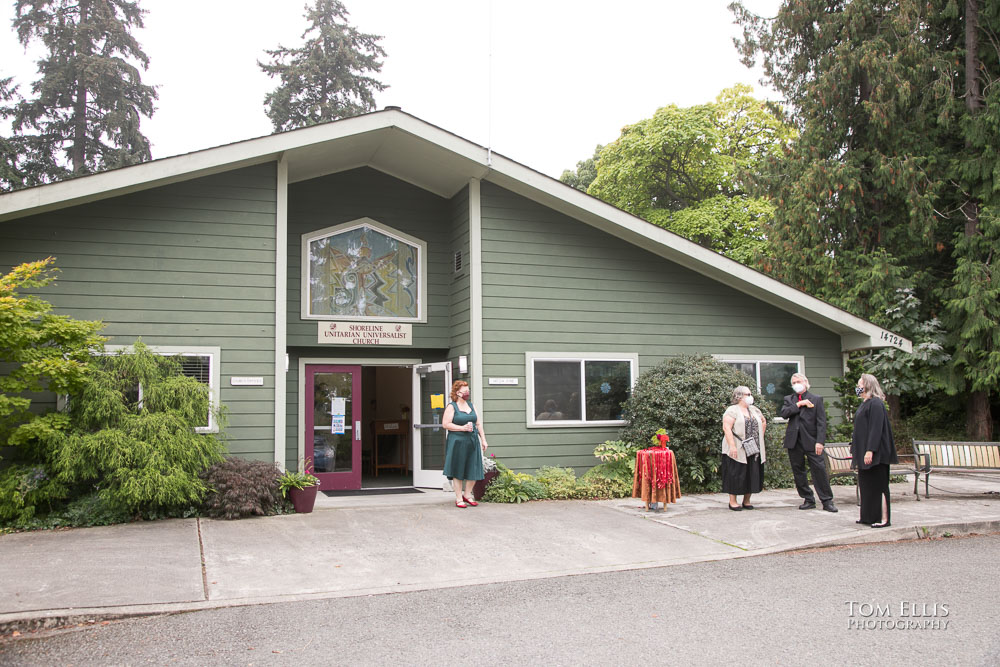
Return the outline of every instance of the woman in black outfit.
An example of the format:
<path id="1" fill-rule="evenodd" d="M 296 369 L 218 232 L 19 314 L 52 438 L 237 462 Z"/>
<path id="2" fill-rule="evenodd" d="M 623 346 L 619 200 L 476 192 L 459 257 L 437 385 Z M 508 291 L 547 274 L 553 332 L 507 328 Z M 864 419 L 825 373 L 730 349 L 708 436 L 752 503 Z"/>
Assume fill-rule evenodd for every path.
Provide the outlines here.
<path id="1" fill-rule="evenodd" d="M 877 379 L 872 374 L 862 374 L 855 391 L 864 400 L 855 415 L 851 447 L 852 455 L 852 467 L 858 470 L 858 483 L 861 503 L 859 524 L 868 524 L 876 528 L 890 526 L 889 465 L 899 462 L 886 407 L 884 403 L 885 395 Z"/>

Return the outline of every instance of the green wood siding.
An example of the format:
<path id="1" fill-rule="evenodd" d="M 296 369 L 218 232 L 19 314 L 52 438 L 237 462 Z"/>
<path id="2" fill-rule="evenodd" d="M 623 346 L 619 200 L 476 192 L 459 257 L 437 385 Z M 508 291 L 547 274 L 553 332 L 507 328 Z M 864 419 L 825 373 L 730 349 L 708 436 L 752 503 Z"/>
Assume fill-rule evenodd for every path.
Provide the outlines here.
<path id="1" fill-rule="evenodd" d="M 469 190 L 467 186 L 451 200 L 451 256 L 454 261 L 456 251 L 462 253 L 463 267 L 460 272 L 452 274 L 451 288 L 450 333 L 450 358 L 453 364 L 453 375 L 458 378 L 458 355 L 470 355 L 470 264 L 471 260 L 469 234 Z"/>
<path id="2" fill-rule="evenodd" d="M 149 345 L 221 347 L 221 402 L 228 410 L 228 446 L 231 453 L 273 461 L 274 332 L 276 197 L 276 166 L 269 163 L 2 223 L 1 267 L 55 255 L 60 272 L 57 285 L 38 291 L 60 313 L 83 319 L 102 319 L 110 344 L 130 344 L 140 337 Z M 264 376 L 264 387 L 230 387 L 231 375 Z"/>
<path id="3" fill-rule="evenodd" d="M 424 296 L 427 300 L 427 323 L 413 323 L 413 347 L 448 349 L 452 337 L 449 329 L 452 292 L 452 264 L 451 206 L 450 201 L 369 168 L 362 168 L 289 185 L 288 241 L 288 345 L 346 350 L 352 346 L 321 345 L 317 342 L 318 320 L 302 320 L 301 315 L 301 238 L 304 234 L 366 217 L 427 242 L 427 284 Z"/>
<path id="4" fill-rule="evenodd" d="M 531 469 L 546 465 L 572 466 L 583 469 L 597 464 L 591 453 L 597 444 L 617 436 L 617 428 L 526 428 L 525 351 L 638 353 L 641 373 L 671 355 L 698 353 L 717 354 L 802 356 L 814 391 L 830 400 L 834 395 L 830 377 L 842 374 L 839 336 L 610 235 L 486 182 L 482 183 L 484 376 L 520 378 L 518 387 L 485 387 L 489 442 L 512 468 Z"/>

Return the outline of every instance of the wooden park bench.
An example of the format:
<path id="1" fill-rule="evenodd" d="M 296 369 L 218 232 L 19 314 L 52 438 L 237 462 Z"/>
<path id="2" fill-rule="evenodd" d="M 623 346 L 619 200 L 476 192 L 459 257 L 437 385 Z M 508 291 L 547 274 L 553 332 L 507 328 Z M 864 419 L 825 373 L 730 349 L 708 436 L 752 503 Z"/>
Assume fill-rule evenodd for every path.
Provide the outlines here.
<path id="1" fill-rule="evenodd" d="M 914 450 L 926 459 L 928 465 L 924 472 L 926 480 L 930 473 L 951 474 L 969 476 L 991 476 L 1000 478 L 1000 443 L 995 442 L 913 441 Z"/>
<path id="2" fill-rule="evenodd" d="M 827 444 L 824 448 L 826 468 L 829 478 L 850 477 L 854 478 L 856 485 L 857 471 L 851 468 L 851 462 L 850 443 L 835 442 Z M 919 502 L 918 484 L 920 474 L 924 472 L 925 480 L 925 497 L 929 497 L 927 478 L 929 468 L 926 456 L 918 452 L 913 454 L 898 454 L 899 462 L 890 466 L 890 475 L 914 475 L 914 495 Z M 860 498 L 859 491 L 856 487 L 856 497 L 860 505 Z"/>

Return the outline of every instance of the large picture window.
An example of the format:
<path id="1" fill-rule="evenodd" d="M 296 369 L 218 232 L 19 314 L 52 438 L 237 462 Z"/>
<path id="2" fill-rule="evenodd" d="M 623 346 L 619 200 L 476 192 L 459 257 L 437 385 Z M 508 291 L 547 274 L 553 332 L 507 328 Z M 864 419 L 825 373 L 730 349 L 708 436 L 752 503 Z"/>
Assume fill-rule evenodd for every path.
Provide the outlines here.
<path id="1" fill-rule="evenodd" d="M 302 236 L 302 318 L 308 319 L 330 320 L 335 319 L 357 320 L 372 319 L 380 320 L 421 321 L 425 320 L 424 287 L 426 283 L 426 243 L 369 219 L 365 218 Z"/>
<path id="2" fill-rule="evenodd" d="M 526 373 L 528 386 L 527 425 L 539 427 L 622 425 L 622 404 L 629 396 L 635 379 L 638 362 L 637 355 L 623 355 L 528 353 Z"/>
<path id="3" fill-rule="evenodd" d="M 777 408 L 781 407 L 784 396 L 792 394 L 790 375 L 802 371 L 803 363 L 801 359 L 787 358 L 777 359 L 742 358 L 734 356 L 715 355 L 715 358 L 726 363 L 750 376 L 754 381 L 758 390 L 763 396 L 767 400 Z"/>

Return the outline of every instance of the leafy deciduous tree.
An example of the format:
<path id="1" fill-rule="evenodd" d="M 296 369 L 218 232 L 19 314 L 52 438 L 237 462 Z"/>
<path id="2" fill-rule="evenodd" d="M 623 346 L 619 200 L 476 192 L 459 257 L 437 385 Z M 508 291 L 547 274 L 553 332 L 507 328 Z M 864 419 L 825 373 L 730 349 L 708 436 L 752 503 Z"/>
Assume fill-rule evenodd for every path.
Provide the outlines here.
<path id="1" fill-rule="evenodd" d="M 13 446 L 8 466 L 0 474 L 0 519 L 31 518 L 37 506 L 46 506 L 69 493 L 67 487 L 57 479 L 51 464 L 51 452 L 46 443 L 53 435 L 69 426 L 69 417 L 60 413 L 32 410 L 32 394 L 45 391 L 65 394 L 79 391 L 88 376 L 92 351 L 99 349 L 105 339 L 98 334 L 101 322 L 82 321 L 51 313 L 51 305 L 36 295 L 25 291 L 45 287 L 55 280 L 54 258 L 19 265 L 0 279 L 0 380 L 0 445 Z"/>
<path id="2" fill-rule="evenodd" d="M 597 144 L 593 156 L 582 161 L 578 161 L 575 170 L 564 170 L 559 179 L 560 181 L 577 189 L 586 192 L 597 175 L 597 164 L 603 146 Z"/>
<path id="3" fill-rule="evenodd" d="M 739 85 L 722 92 L 714 103 L 685 108 L 670 105 L 657 110 L 653 117 L 624 128 L 619 139 L 601 150 L 596 166 L 597 175 L 588 189 L 589 193 L 712 249 L 748 263 L 767 243 L 760 230 L 761 224 L 772 215 L 772 205 L 764 199 L 751 195 L 744 186 L 746 174 L 755 171 L 766 157 L 782 150 L 795 133 L 781 119 L 776 109 L 752 97 L 749 86 Z"/>

